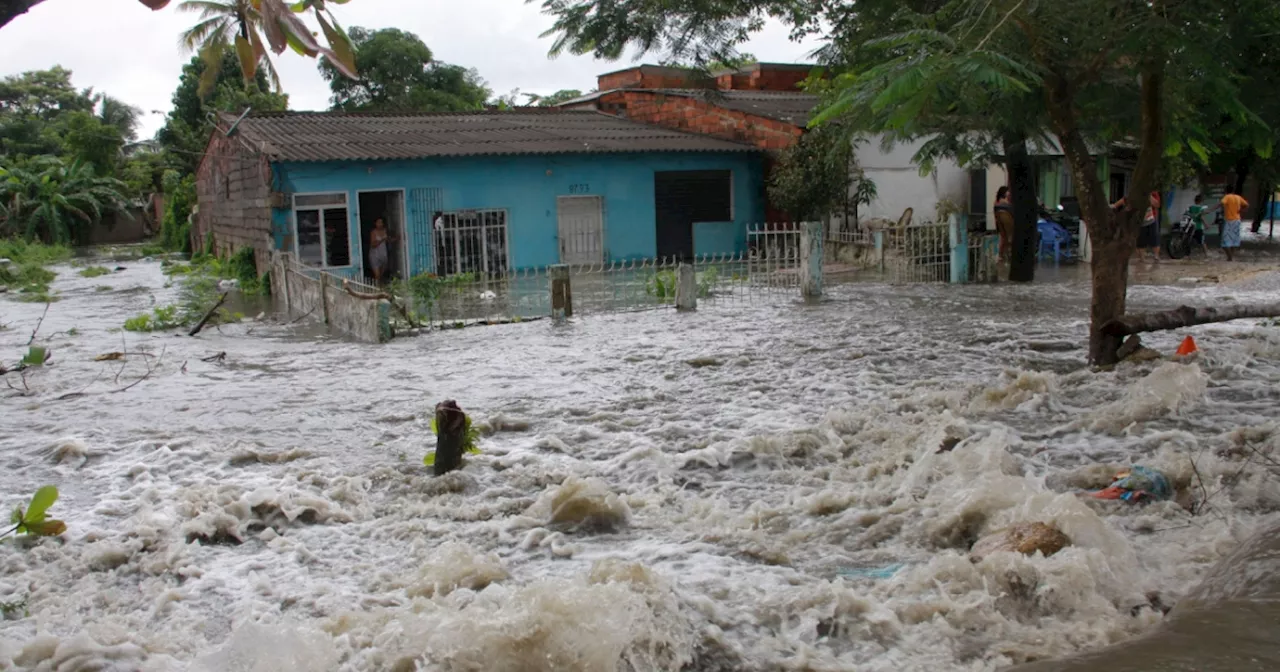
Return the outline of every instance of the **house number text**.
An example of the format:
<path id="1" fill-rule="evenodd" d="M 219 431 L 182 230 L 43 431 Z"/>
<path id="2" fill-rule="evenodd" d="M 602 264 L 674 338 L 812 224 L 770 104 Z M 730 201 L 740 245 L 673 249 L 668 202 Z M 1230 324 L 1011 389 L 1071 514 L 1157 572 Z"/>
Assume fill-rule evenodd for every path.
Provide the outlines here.
<path id="1" fill-rule="evenodd" d="M 590 189 L 589 184 L 583 183 L 573 184 L 569 185 L 569 194 L 585 194 L 590 193 Z"/>

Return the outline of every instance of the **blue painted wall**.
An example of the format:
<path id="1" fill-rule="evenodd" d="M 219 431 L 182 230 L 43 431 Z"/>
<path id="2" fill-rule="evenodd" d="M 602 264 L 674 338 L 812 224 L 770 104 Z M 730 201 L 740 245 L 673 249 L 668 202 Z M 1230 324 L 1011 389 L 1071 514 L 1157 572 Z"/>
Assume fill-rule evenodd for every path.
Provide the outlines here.
<path id="1" fill-rule="evenodd" d="M 467 157 L 375 162 L 281 163 L 275 165 L 277 183 L 283 191 L 295 193 L 342 192 L 348 193 L 353 267 L 333 271 L 358 278 L 365 255 L 360 237 L 357 190 L 404 189 L 409 202 L 411 189 L 435 188 L 442 210 L 503 209 L 508 213 L 508 243 L 514 268 L 528 268 L 560 263 L 556 196 L 587 195 L 602 196 L 604 214 L 605 260 L 650 258 L 656 255 L 654 172 L 676 170 L 733 170 L 733 222 L 694 224 L 695 254 L 722 254 L 746 251 L 746 226 L 764 219 L 764 187 L 761 155 L 749 153 L 639 153 L 500 157 Z M 293 249 L 293 210 L 283 209 L 272 212 L 276 247 Z M 413 274 L 432 269 L 430 255 L 410 253 L 410 266 Z M 414 221 L 426 222 L 407 201 L 405 214 L 411 237 L 427 235 L 414 227 Z M 410 240 L 409 248 L 429 249 Z"/>

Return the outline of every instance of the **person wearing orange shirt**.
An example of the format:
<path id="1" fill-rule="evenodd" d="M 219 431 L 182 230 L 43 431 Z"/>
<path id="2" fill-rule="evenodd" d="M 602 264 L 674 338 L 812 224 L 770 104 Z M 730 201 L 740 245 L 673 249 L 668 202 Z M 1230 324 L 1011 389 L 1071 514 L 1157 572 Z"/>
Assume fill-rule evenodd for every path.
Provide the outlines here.
<path id="1" fill-rule="evenodd" d="M 1220 207 L 1223 211 L 1225 223 L 1223 229 L 1221 245 L 1228 261 L 1233 261 L 1235 251 L 1241 246 L 1241 220 L 1242 212 L 1248 208 L 1248 202 L 1236 193 L 1233 186 L 1228 185 L 1225 190 L 1225 194 L 1216 209 Z"/>

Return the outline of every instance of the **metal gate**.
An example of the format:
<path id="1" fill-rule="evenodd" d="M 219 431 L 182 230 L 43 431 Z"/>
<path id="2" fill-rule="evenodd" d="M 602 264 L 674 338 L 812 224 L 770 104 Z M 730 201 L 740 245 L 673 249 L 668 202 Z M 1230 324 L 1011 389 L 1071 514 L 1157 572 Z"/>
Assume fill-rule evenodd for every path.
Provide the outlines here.
<path id="1" fill-rule="evenodd" d="M 560 247 L 560 263 L 572 265 L 589 265 L 602 263 L 604 258 L 602 198 L 598 196 L 558 196 L 557 201 L 558 232 Z"/>
<path id="2" fill-rule="evenodd" d="M 410 190 L 408 196 L 408 238 L 406 245 L 409 268 L 407 274 L 411 277 L 434 267 L 432 248 L 434 239 L 433 230 L 433 221 L 444 208 L 443 190 L 439 188 L 416 188 Z"/>

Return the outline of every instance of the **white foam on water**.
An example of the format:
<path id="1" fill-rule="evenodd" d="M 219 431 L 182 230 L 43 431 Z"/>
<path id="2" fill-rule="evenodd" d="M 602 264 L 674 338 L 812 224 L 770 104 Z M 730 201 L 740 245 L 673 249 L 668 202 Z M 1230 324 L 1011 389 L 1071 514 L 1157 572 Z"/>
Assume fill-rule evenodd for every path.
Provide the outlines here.
<path id="1" fill-rule="evenodd" d="M 64 539 L 0 545 L 0 601 L 27 604 L 0 624 L 0 668 L 39 670 L 631 670 L 984 670 L 1099 647 L 1151 630 L 1212 565 L 1280 512 L 1280 425 L 1273 419 L 1280 364 L 1280 330 L 1256 322 L 1196 328 L 1201 353 L 1194 361 L 1124 364 L 1106 373 L 1082 368 L 1085 288 L 1068 282 L 1024 287 L 835 287 L 828 306 L 716 309 L 581 319 L 567 328 L 537 323 L 435 334 L 378 347 L 296 338 L 286 326 L 226 327 L 194 339 L 129 336 L 128 348 L 166 349 L 166 364 L 127 393 L 55 399 L 120 366 L 92 359 L 121 345 L 112 330 L 147 298 L 114 295 L 108 303 L 75 283 L 50 318 L 56 328 L 75 310 L 81 336 L 55 344 L 58 364 L 29 378 L 36 394 L 9 404 L 0 420 L 1 480 L 12 501 L 48 482 L 63 492 L 52 513 L 69 523 Z M 456 397 L 482 428 L 481 450 L 462 471 L 436 479 L 422 466 L 429 406 Z M 1161 469 L 1179 489 L 1179 500 L 1140 506 L 1083 497 L 1134 463 Z M 1052 524 L 1072 541 L 1050 557 L 994 551 L 975 563 L 968 548 L 982 536 L 1028 521 Z M 1164 306 L 1221 295 L 1221 288 L 1135 289 L 1134 303 Z M 24 343 L 37 316 L 24 314 L 0 339 L 5 353 Z M 1184 333 L 1153 334 L 1150 347 L 1171 354 Z M 1230 289 L 1242 301 L 1273 290 L 1250 285 Z M 229 353 L 225 365 L 200 362 L 209 350 Z M 1182 506 L 1199 499 L 1198 516 Z"/>

